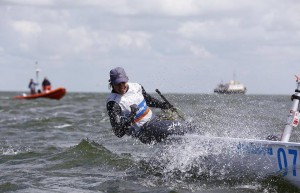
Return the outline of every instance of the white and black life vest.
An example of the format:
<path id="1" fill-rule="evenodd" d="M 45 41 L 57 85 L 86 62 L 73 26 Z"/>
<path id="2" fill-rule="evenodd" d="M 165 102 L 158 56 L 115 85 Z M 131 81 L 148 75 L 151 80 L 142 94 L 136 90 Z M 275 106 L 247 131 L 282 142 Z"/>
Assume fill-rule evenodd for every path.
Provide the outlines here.
<path id="1" fill-rule="evenodd" d="M 147 106 L 145 99 L 142 93 L 142 88 L 140 84 L 136 83 L 127 83 L 129 87 L 128 91 L 124 94 L 122 95 L 115 93 L 110 93 L 110 94 L 107 99 L 107 104 L 109 101 L 113 101 L 117 103 L 118 103 L 122 110 L 121 115 L 122 116 L 128 117 L 131 112 L 130 106 L 134 104 L 136 104 L 139 108 L 134 119 L 134 124 L 131 126 L 135 129 L 135 133 L 139 131 L 141 126 L 142 126 L 152 118 L 152 113 L 151 109 Z"/>

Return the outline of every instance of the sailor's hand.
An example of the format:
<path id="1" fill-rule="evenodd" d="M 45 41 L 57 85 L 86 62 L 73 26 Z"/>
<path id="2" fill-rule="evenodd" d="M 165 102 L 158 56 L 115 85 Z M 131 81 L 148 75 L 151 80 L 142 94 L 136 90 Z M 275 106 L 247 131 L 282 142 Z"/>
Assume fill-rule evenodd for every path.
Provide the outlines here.
<path id="1" fill-rule="evenodd" d="M 125 134 L 128 135 L 132 135 L 134 133 L 134 129 L 131 127 L 127 127 L 125 130 Z"/>
<path id="2" fill-rule="evenodd" d="M 130 106 L 131 112 L 131 114 L 136 115 L 136 114 L 139 109 L 139 107 L 135 104 L 134 104 Z"/>
<path id="3" fill-rule="evenodd" d="M 139 109 L 137 105 L 135 104 L 134 104 L 130 106 L 131 111 L 128 118 L 129 118 L 130 122 L 133 123 L 134 122 L 134 118 L 136 114 Z"/>
<path id="4" fill-rule="evenodd" d="M 165 102 L 163 102 L 163 106 L 164 108 L 162 109 L 168 109 L 172 110 L 176 109 L 172 104 Z"/>

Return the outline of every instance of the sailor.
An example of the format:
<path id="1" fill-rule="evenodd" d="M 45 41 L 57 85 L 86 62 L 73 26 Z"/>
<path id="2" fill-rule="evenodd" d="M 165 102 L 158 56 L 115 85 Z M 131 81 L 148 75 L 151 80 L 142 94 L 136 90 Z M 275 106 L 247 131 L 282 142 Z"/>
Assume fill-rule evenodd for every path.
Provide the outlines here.
<path id="1" fill-rule="evenodd" d="M 43 92 L 47 92 L 51 90 L 51 84 L 47 77 L 45 77 L 42 83 Z"/>
<path id="2" fill-rule="evenodd" d="M 180 126 L 182 124 L 178 121 L 170 120 L 159 120 L 153 113 L 150 107 L 153 107 L 163 109 L 169 109 L 174 108 L 172 105 L 166 102 L 162 102 L 148 94 L 140 84 L 136 83 L 130 83 L 124 69 L 120 67 L 116 67 L 110 71 L 109 85 L 112 90 L 107 99 L 107 109 L 113 131 L 116 136 L 120 138 L 127 134 L 139 139 L 143 143 L 160 142 L 168 136 L 171 135 L 183 135 L 184 133 Z"/>
<path id="3" fill-rule="evenodd" d="M 30 79 L 30 81 L 28 87 L 30 89 L 30 93 L 32 94 L 36 94 L 36 86 L 39 85 L 32 80 L 34 79 Z"/>

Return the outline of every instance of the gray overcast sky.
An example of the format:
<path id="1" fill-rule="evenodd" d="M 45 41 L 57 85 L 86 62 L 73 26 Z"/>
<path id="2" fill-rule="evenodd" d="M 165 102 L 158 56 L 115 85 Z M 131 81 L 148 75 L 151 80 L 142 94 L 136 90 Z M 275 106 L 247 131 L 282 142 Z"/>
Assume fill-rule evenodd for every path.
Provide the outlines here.
<path id="1" fill-rule="evenodd" d="M 28 91 L 27 86 L 30 78 L 35 78 L 35 62 L 38 61 L 38 66 L 41 70 L 39 80 L 47 76 L 55 87 L 63 86 L 70 91 L 99 92 L 108 92 L 109 69 L 119 66 L 124 67 L 131 81 L 141 83 L 148 92 L 153 92 L 157 88 L 166 93 L 212 93 L 216 85 L 221 81 L 226 82 L 233 78 L 234 73 L 237 80 L 245 84 L 249 94 L 292 94 L 295 88 L 295 82 L 294 75 L 300 75 L 300 1 L 295 0 L 164 0 L 0 0 L 0 90 L 9 91 Z"/>

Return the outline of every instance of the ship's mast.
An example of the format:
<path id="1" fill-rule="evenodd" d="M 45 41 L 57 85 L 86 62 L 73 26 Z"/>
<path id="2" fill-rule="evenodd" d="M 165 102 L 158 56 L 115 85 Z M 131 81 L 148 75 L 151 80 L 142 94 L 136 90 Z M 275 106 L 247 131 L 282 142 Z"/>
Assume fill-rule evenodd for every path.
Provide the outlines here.
<path id="1" fill-rule="evenodd" d="M 288 142 L 290 138 L 293 128 L 293 127 L 297 127 L 299 123 L 299 115 L 298 108 L 300 97 L 300 79 L 297 75 L 296 78 L 297 87 L 295 91 L 295 95 L 294 93 L 291 98 L 293 102 L 291 107 L 290 109 L 290 113 L 288 116 L 285 128 L 282 135 L 281 140 L 283 142 Z"/>

